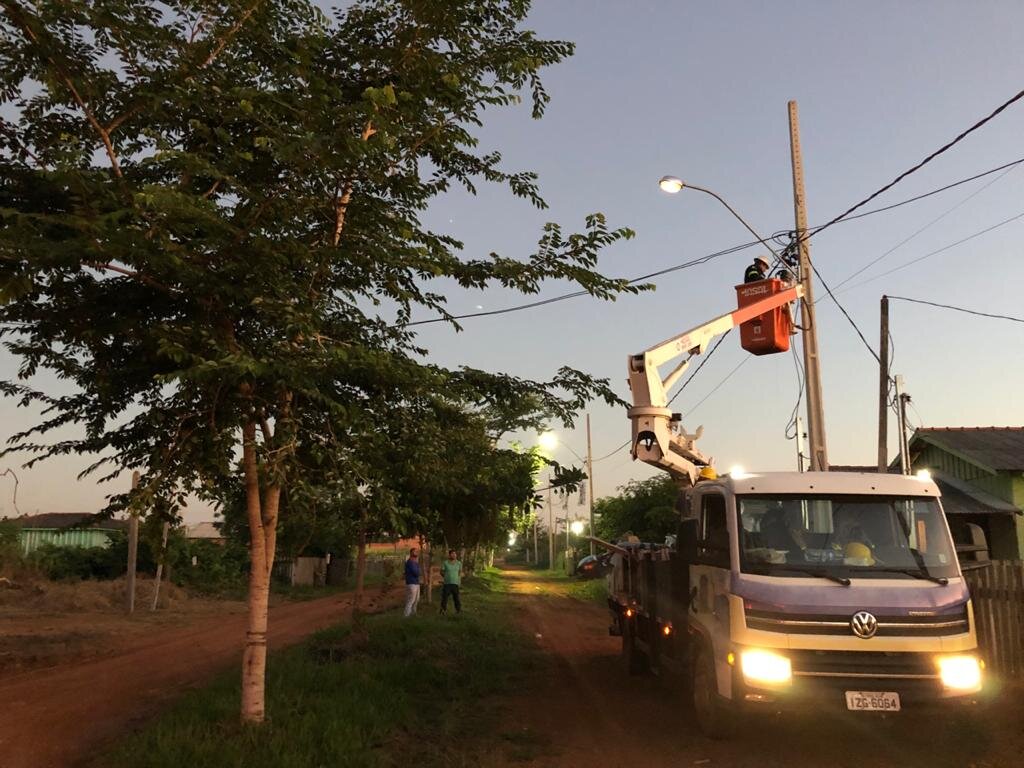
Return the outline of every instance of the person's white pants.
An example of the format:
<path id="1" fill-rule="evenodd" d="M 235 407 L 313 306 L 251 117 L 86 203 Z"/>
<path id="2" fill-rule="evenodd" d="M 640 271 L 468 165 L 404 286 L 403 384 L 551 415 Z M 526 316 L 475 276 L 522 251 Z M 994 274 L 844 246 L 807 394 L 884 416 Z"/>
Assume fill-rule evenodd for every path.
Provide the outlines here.
<path id="1" fill-rule="evenodd" d="M 404 616 L 408 617 L 415 614 L 417 609 L 420 593 L 420 585 L 416 584 L 407 584 L 404 611 Z"/>

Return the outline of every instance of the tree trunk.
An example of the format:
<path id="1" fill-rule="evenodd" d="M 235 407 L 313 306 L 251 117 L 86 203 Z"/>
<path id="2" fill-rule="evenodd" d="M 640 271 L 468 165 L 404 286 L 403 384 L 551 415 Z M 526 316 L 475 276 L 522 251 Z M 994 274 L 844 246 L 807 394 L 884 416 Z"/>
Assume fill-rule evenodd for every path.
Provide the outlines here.
<path id="1" fill-rule="evenodd" d="M 364 589 L 366 566 L 366 534 L 365 525 L 361 525 L 358 535 L 358 542 L 356 564 L 355 584 L 354 599 L 353 597 L 354 610 L 358 611 L 361 604 Z M 365 511 L 363 515 L 365 519 Z"/>
<path id="2" fill-rule="evenodd" d="M 250 546 L 251 564 L 248 603 L 249 611 L 243 658 L 241 702 L 241 720 L 245 723 L 262 723 L 265 718 L 265 682 L 270 581 L 276 545 L 276 527 L 281 485 L 270 485 L 261 499 L 256 451 L 256 423 L 251 421 L 243 427 L 243 463 L 245 478 L 247 513 L 250 530 Z"/>
<path id="3" fill-rule="evenodd" d="M 426 552 L 426 601 L 428 604 L 432 603 L 432 589 L 433 585 L 432 576 L 432 560 L 433 544 L 430 543 Z"/>

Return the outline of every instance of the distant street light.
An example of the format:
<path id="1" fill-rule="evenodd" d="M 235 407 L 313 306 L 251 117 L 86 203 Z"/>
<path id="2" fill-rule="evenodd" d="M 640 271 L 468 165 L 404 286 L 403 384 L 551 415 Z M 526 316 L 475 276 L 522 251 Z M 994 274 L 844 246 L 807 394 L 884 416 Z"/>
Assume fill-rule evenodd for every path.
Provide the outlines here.
<path id="1" fill-rule="evenodd" d="M 539 438 L 539 445 L 546 450 L 552 451 L 560 444 L 579 460 L 585 463 L 589 492 L 587 496 L 588 511 L 591 530 L 591 535 L 593 535 L 594 524 L 593 501 L 593 463 L 589 412 L 586 417 L 587 435 L 587 457 L 581 456 L 565 443 L 560 443 L 557 434 L 550 431 L 542 433 Z M 590 541 L 590 555 L 595 554 L 595 543 Z"/>
<path id="2" fill-rule="evenodd" d="M 574 520 L 571 524 L 570 528 L 573 535 L 578 536 L 582 534 L 585 528 L 584 522 L 580 520 Z"/>

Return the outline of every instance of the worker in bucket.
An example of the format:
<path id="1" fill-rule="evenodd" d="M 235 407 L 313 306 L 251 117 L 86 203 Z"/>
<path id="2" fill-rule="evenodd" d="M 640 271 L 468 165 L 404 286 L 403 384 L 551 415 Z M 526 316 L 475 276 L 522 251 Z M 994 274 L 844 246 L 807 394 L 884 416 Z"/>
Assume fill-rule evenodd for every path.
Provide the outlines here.
<path id="1" fill-rule="evenodd" d="M 766 258 L 762 256 L 757 256 L 752 264 L 747 267 L 744 276 L 744 283 L 748 283 L 762 280 L 766 278 L 770 265 Z"/>

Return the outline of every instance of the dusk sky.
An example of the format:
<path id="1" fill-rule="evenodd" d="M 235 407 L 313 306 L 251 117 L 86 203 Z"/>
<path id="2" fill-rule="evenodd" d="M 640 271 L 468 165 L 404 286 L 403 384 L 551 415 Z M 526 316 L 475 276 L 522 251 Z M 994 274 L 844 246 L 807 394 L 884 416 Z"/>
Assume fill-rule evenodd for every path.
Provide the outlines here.
<path id="1" fill-rule="evenodd" d="M 467 258 L 492 252 L 525 257 L 533 251 L 545 220 L 578 230 L 589 212 L 605 212 L 611 226 L 631 226 L 638 236 L 605 252 L 599 268 L 607 274 L 632 278 L 750 240 L 742 226 L 714 199 L 691 190 L 669 197 L 658 190 L 658 178 L 669 173 L 716 191 L 764 234 L 794 227 L 786 101 L 799 102 L 810 223 L 824 223 L 926 156 L 1024 87 L 1024 6 L 1018 2 L 716 2 L 614 2 L 551 0 L 537 3 L 531 23 L 540 36 L 576 41 L 577 55 L 545 75 L 552 102 L 543 121 L 532 121 L 527 107 L 494 112 L 480 134 L 482 148 L 502 150 L 507 168 L 536 170 L 550 210 L 538 211 L 501 189 L 481 188 L 479 196 L 451 193 L 430 209 L 428 223 L 465 241 Z M 916 203 L 834 227 L 811 242 L 811 257 L 875 349 L 878 345 L 879 297 L 884 293 L 1022 317 L 1024 217 L 890 274 L 880 275 L 1024 212 L 1024 168 L 1016 166 Z M 423 326 L 418 339 L 439 365 L 466 365 L 544 380 L 565 364 L 608 379 L 624 399 L 627 355 L 735 308 L 735 286 L 757 248 L 658 278 L 656 291 L 609 302 L 578 298 L 523 312 L 466 320 L 461 334 L 442 324 Z M 1024 425 L 1024 325 L 903 302 L 892 302 L 893 371 L 903 375 L 913 399 L 911 422 L 927 426 Z M 674 404 L 689 431 L 704 424 L 703 448 L 723 471 L 735 464 L 764 471 L 796 468 L 795 445 L 783 435 L 798 393 L 793 356 L 749 357 L 733 333 Z M 834 464 L 874 463 L 876 452 L 878 367 L 870 353 L 819 285 L 817 289 L 829 458 Z M 1022 101 L 867 207 L 881 207 L 1024 157 L 1024 106 Z M 19 472 L 21 512 L 96 511 L 111 490 L 74 477 L 89 460 L 67 457 Z M 498 309 L 571 291 L 569 285 L 550 284 L 535 298 L 500 291 L 447 291 L 453 313 Z M 625 412 L 600 403 L 592 406 L 594 455 L 602 458 L 630 437 Z M 631 461 L 625 448 L 594 465 L 597 496 L 657 470 Z M 0 439 L 31 423 L 35 415 L 0 400 Z M 582 456 L 587 446 L 581 418 L 576 431 L 557 430 L 566 444 Z M 0 478 L 0 514 L 13 514 L 10 478 Z M 12 377 L 17 362 L 0 353 L 0 376 Z M 847 283 L 846 278 L 893 248 L 891 253 Z M 188 519 L 208 518 L 209 511 L 191 510 Z M 571 452 L 558 449 L 559 461 L 574 461 Z"/>

